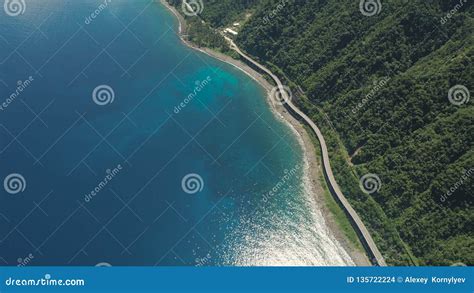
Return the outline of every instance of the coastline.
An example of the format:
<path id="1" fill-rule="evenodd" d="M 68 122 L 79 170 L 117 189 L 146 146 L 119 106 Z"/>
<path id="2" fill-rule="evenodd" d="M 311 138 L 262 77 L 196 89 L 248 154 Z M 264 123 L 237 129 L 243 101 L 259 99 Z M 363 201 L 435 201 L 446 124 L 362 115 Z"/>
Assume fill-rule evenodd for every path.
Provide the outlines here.
<path id="1" fill-rule="evenodd" d="M 159 1 L 177 17 L 179 24 L 179 37 L 184 44 L 189 47 L 221 61 L 229 64 L 240 70 L 256 81 L 266 90 L 267 94 L 266 101 L 274 115 L 288 125 L 295 134 L 303 151 L 303 157 L 305 162 L 303 183 L 308 185 L 309 193 L 315 199 L 318 206 L 313 208 L 320 210 L 333 236 L 350 256 L 355 265 L 360 266 L 370 266 L 371 264 L 364 251 L 357 249 L 353 243 L 351 243 L 342 230 L 336 220 L 334 214 L 330 211 L 325 198 L 324 179 L 323 181 L 322 165 L 320 160 L 317 156 L 316 146 L 307 132 L 304 126 L 287 111 L 283 105 L 277 105 L 271 101 L 269 93 L 273 87 L 262 75 L 243 62 L 222 53 L 206 48 L 198 47 L 183 38 L 183 33 L 186 29 L 186 23 L 184 18 L 176 9 L 164 0 Z"/>

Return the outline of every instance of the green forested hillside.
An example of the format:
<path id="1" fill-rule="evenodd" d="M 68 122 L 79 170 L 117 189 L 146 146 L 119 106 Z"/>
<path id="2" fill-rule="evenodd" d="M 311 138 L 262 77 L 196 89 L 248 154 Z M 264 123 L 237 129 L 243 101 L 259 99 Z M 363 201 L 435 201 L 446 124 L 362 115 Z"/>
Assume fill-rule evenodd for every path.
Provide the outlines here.
<path id="1" fill-rule="evenodd" d="M 234 22 L 238 22 L 243 25 L 252 14 L 253 10 L 258 6 L 259 0 L 243 0 L 231 1 L 209 0 L 204 1 L 198 0 L 189 1 L 192 10 L 191 13 L 195 11 L 196 15 L 187 16 L 186 20 L 188 25 L 186 33 L 190 41 L 199 46 L 212 48 L 222 52 L 232 54 L 231 50 L 229 50 L 227 44 L 224 39 L 216 30 Z M 182 0 L 165 0 L 179 9 L 177 10 L 183 13 Z"/>
<path id="2" fill-rule="evenodd" d="M 222 27 L 235 20 L 247 18 L 236 40 L 239 46 L 280 74 L 298 95 L 298 104 L 322 127 L 329 144 L 333 166 L 339 184 L 368 227 L 389 264 L 449 265 L 460 262 L 474 266 L 474 210 L 473 206 L 474 166 L 474 102 L 467 100 L 474 89 L 474 70 L 472 60 L 474 56 L 474 9 L 471 1 L 447 0 L 381 0 L 380 13 L 366 17 L 360 10 L 359 1 L 313 0 L 304 1 L 292 0 L 239 1 L 223 0 L 219 1 L 203 1 L 204 9 L 200 17 L 215 27 Z M 367 195 L 359 187 L 359 178 L 368 173 L 376 173 L 382 182 L 380 191 Z M 468 90 L 461 105 L 449 102 L 448 93 L 455 85 L 462 85 Z"/>

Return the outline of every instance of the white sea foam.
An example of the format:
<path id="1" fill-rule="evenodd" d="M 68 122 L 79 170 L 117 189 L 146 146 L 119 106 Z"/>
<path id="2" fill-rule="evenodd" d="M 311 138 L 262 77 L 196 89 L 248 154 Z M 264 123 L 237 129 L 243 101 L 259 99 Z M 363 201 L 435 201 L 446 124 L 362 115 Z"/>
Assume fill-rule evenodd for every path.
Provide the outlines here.
<path id="1" fill-rule="evenodd" d="M 278 203 L 267 202 L 265 206 L 241 220 L 232 233 L 227 237 L 226 250 L 222 261 L 226 265 L 251 266 L 348 266 L 355 265 L 349 255 L 332 233 L 326 222 L 314 196 L 313 186 L 310 181 L 310 168 L 308 160 L 304 160 L 303 180 L 301 180 L 299 186 L 289 186 L 280 196 L 285 200 L 286 208 L 276 207 Z"/>

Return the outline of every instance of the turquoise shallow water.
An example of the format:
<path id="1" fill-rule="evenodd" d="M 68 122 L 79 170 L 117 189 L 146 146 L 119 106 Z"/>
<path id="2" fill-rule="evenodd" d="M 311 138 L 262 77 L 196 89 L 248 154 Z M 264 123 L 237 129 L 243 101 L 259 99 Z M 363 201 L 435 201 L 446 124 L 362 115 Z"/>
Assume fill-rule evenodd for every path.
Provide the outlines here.
<path id="1" fill-rule="evenodd" d="M 0 188 L 0 260 L 9 265 L 21 264 L 28 258 L 28 265 L 93 265 L 100 263 L 123 265 L 338 265 L 352 263 L 347 254 L 333 238 L 302 179 L 305 167 L 301 148 L 293 132 L 271 113 L 265 99 L 265 92 L 257 83 L 237 69 L 184 46 L 176 34 L 177 22 L 173 15 L 158 3 L 149 0 L 113 1 L 101 8 L 102 1 L 28 1 L 24 14 L 14 17 L 0 16 L 0 98 L 8 104 L 0 110 L 0 179 L 12 174 L 21 175 L 25 189 L 16 194 Z"/>

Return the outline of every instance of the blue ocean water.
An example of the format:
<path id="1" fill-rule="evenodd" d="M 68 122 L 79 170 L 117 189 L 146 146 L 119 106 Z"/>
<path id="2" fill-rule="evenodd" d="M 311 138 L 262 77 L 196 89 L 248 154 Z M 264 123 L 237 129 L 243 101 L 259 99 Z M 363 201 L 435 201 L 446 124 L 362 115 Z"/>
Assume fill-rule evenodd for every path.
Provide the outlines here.
<path id="1" fill-rule="evenodd" d="M 177 36 L 177 20 L 161 3 L 149 0 L 82 1 L 40 0 L 27 2 L 22 15 L 12 16 L 0 10 L 0 147 L 0 178 L 4 184 L 11 173 L 20 185 L 0 187 L 0 264 L 11 265 L 245 265 L 340 265 L 353 263 L 328 229 L 314 199 L 303 182 L 305 166 L 301 148 L 293 131 L 271 112 L 265 98 L 266 93 L 256 82 L 237 69 L 184 46 Z"/>

